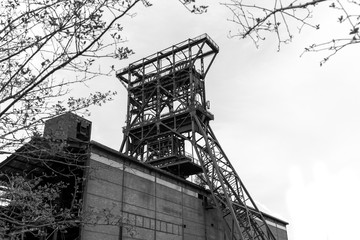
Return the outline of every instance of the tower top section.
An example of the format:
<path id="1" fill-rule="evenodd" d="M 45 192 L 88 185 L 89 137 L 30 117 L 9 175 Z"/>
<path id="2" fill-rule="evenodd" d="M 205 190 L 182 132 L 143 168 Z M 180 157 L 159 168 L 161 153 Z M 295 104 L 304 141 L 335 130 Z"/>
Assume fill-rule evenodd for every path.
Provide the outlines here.
<path id="1" fill-rule="evenodd" d="M 124 136 L 120 151 L 139 160 L 168 171 L 184 178 L 198 173 L 202 171 L 198 161 L 194 158 L 190 140 L 193 132 L 193 116 L 198 116 L 202 123 L 206 125 L 215 117 L 208 111 L 210 104 L 206 99 L 205 88 L 205 78 L 219 50 L 219 46 L 206 34 L 186 40 L 135 62 L 117 72 L 116 76 L 126 88 L 128 92 L 128 104 L 126 125 L 123 129 Z"/>
<path id="2" fill-rule="evenodd" d="M 127 67 L 117 71 L 115 76 L 128 87 L 135 87 L 141 82 L 145 80 L 148 82 L 154 80 L 156 75 L 158 77 L 167 75 L 177 70 L 190 66 L 198 72 L 200 79 L 204 79 L 213 61 L 215 56 L 220 51 L 218 46 L 206 33 L 191 39 L 189 39 L 181 42 L 156 53 L 132 63 Z"/>

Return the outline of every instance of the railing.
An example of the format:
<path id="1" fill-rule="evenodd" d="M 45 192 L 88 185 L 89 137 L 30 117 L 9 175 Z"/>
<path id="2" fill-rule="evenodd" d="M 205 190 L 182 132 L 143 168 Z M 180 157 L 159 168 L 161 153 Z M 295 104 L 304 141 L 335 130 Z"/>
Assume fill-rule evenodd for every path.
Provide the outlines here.
<path id="1" fill-rule="evenodd" d="M 209 45 L 210 48 L 217 52 L 218 52 L 219 48 L 219 47 L 207 34 L 203 34 L 199 36 L 194 38 L 183 41 L 177 44 L 167 48 L 161 51 L 139 60 L 129 65 L 129 66 L 116 71 L 116 76 L 125 74 L 126 73 L 130 72 L 141 67 L 151 63 L 156 60 L 158 60 L 166 57 L 179 51 L 186 49 L 186 47 L 190 47 L 197 44 L 197 43 L 202 41 L 203 40 L 208 41 Z M 177 62 L 173 63 L 174 64 Z"/>
<path id="2" fill-rule="evenodd" d="M 156 115 L 149 114 L 145 114 L 142 119 L 140 118 L 139 118 L 134 122 L 131 123 L 131 128 L 136 128 L 143 125 L 150 124 L 157 121 L 158 119 L 154 116 Z M 189 107 L 185 107 L 184 105 L 184 108 L 180 108 L 174 111 L 165 113 L 160 116 L 161 119 L 165 118 L 172 117 L 175 115 L 181 114 L 186 112 L 189 111 Z M 195 109 L 201 110 L 204 114 L 209 114 L 207 115 L 214 119 L 214 116 L 210 111 L 206 110 L 200 102 L 195 102 Z M 126 127 L 122 128 L 125 129 L 125 128 Z"/>
<path id="3" fill-rule="evenodd" d="M 169 64 L 163 67 L 163 69 L 159 71 L 160 70 L 155 69 L 144 74 L 145 75 L 138 74 L 137 79 L 131 83 L 130 88 L 131 89 L 150 82 L 157 79 L 158 76 L 161 77 L 172 74 L 173 73 L 179 71 L 187 67 L 188 62 L 180 61 L 178 61 L 174 63 L 176 64 Z"/>
<path id="4" fill-rule="evenodd" d="M 192 160 L 190 161 L 199 166 L 201 166 L 201 165 L 200 161 L 191 154 L 187 152 L 185 152 L 185 157 L 189 158 L 190 159 Z"/>

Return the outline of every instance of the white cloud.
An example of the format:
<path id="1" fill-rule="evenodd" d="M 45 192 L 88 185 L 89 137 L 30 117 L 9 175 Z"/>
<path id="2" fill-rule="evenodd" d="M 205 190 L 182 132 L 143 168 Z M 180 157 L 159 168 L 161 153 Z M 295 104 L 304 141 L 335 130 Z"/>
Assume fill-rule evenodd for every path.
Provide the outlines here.
<path id="1" fill-rule="evenodd" d="M 294 166 L 289 173 L 290 183 L 290 187 L 287 194 L 287 206 L 292 220 L 289 227 L 289 239 L 296 240 L 327 240 L 350 239 L 357 235 L 358 229 L 356 220 L 360 213 L 360 193 L 358 190 L 360 179 L 359 173 L 360 165 L 356 164 L 351 166 L 342 166 L 332 171 L 325 163 L 321 162 L 315 163 L 311 166 L 311 174 L 307 178 L 304 171 L 298 166 Z"/>

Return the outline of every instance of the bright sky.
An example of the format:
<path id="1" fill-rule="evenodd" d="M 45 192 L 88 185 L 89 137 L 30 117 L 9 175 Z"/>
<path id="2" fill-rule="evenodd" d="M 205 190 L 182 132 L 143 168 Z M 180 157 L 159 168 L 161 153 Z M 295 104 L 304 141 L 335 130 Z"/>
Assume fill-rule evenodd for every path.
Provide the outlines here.
<path id="1" fill-rule="evenodd" d="M 215 120 L 210 124 L 223 148 L 252 196 L 266 212 L 289 222 L 288 235 L 290 240 L 328 240 L 349 239 L 358 234 L 357 218 L 360 214 L 360 194 L 359 190 L 360 176 L 359 146 L 360 142 L 360 70 L 355 52 L 359 47 L 351 47 L 338 54 L 321 68 L 318 64 L 322 58 L 320 54 L 308 54 L 300 58 L 303 48 L 315 41 L 336 33 L 336 21 L 331 22 L 320 31 L 304 30 L 301 35 L 297 35 L 291 44 L 283 46 L 280 52 L 277 52 L 277 43 L 271 37 L 257 49 L 249 40 L 229 39 L 227 35 L 229 30 L 236 30 L 235 26 L 225 20 L 231 15 L 225 8 L 213 3 L 205 15 L 191 15 L 177 0 L 153 0 L 154 6 L 145 9 L 139 5 L 135 10 L 138 16 L 126 19 L 124 34 L 129 41 L 126 45 L 132 48 L 137 53 L 128 60 L 124 61 L 107 60 L 101 64 L 105 69 L 113 65 L 118 69 L 125 67 L 130 63 L 182 41 L 206 33 L 220 46 L 220 51 L 207 76 L 207 97 L 211 104 L 211 111 L 215 116 Z M 122 139 L 122 129 L 125 120 L 127 96 L 124 88 L 115 77 L 99 79 L 88 86 L 93 90 L 115 90 L 119 93 L 114 101 L 99 108 L 93 108 L 90 119 L 93 123 L 92 139 L 118 150 Z M 319 19 L 326 19 L 328 12 L 319 12 Z"/>

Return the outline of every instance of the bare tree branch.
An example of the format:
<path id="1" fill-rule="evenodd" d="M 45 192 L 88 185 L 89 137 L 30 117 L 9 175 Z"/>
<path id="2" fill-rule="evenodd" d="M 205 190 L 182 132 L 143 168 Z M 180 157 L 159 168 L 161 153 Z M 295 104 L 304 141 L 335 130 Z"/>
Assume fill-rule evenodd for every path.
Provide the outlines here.
<path id="1" fill-rule="evenodd" d="M 278 43 L 278 50 L 280 50 L 281 44 L 290 42 L 293 38 L 293 32 L 295 28 L 299 33 L 305 27 L 309 27 L 319 31 L 321 24 L 313 22 L 313 16 L 317 11 L 319 4 L 324 5 L 325 1 L 329 3 L 329 7 L 337 11 L 341 14 L 338 18 L 337 22 L 350 29 L 349 36 L 332 39 L 329 35 L 329 41 L 321 43 L 315 43 L 305 48 L 304 52 L 328 52 L 327 56 L 320 62 L 320 66 L 345 47 L 359 43 L 360 36 L 359 34 L 360 4 L 358 1 L 336 0 L 315 0 L 303 1 L 299 0 L 289 1 L 279 0 L 275 0 L 272 2 L 258 2 L 255 0 L 230 0 L 221 4 L 229 9 L 233 18 L 228 20 L 237 25 L 238 31 L 234 33 L 230 32 L 230 37 L 248 38 L 252 40 L 257 48 L 261 41 L 265 41 L 267 34 L 275 33 Z"/>
<path id="2" fill-rule="evenodd" d="M 69 102 L 63 99 L 69 92 L 70 84 L 83 83 L 98 76 L 107 75 L 115 70 L 110 65 L 107 71 L 96 69 L 94 64 L 98 58 L 109 57 L 120 59 L 126 58 L 134 52 L 123 45 L 125 41 L 119 33 L 123 30 L 119 20 L 129 15 L 131 10 L 139 3 L 150 6 L 150 2 L 143 0 L 128 0 L 124 1 L 110 0 L 87 0 L 83 1 L 71 0 L 5 0 L 0 3 L 0 137 L 0 151 L 8 153 L 8 147 L 17 145 L 30 137 L 32 132 L 37 132 L 41 122 L 47 118 L 63 113 L 69 110 L 82 110 L 91 105 L 97 105 L 110 100 L 116 92 L 95 93 L 86 98 L 70 98 Z M 62 79 L 58 72 L 70 71 L 77 75 L 76 79 Z"/>

